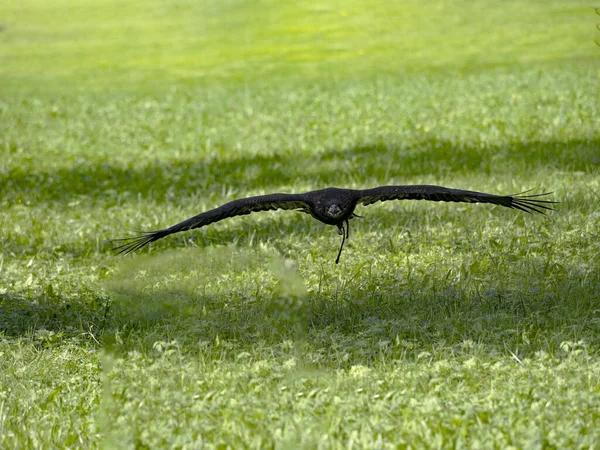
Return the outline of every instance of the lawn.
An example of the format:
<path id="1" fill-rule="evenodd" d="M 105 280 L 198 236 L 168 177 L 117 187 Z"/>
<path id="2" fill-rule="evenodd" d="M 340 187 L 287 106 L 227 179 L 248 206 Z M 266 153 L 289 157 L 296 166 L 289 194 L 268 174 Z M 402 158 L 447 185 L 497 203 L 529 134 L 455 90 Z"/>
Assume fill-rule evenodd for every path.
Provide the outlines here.
<path id="1" fill-rule="evenodd" d="M 569 1 L 423 2 L 381 2 L 173 1 L 8 0 L 0 6 L 0 448 L 594 448 L 600 441 L 600 51 L 595 9 Z M 128 257 L 116 256 L 108 240 L 165 227 L 236 198 L 273 192 L 300 192 L 329 186 L 367 188 L 385 184 L 431 184 L 503 194 L 552 191 L 557 210 L 541 217 L 489 205 L 419 202 L 390 202 L 359 208 L 339 266 L 334 263 L 340 241 L 336 231 L 303 214 L 287 211 L 252 214 L 168 237 Z"/>

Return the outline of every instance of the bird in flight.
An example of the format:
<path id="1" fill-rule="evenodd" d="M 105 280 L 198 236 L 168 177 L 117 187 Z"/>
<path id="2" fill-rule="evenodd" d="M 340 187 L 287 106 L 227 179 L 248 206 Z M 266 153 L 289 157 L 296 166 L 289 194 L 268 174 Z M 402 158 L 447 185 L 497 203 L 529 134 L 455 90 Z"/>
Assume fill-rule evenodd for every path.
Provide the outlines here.
<path id="1" fill-rule="evenodd" d="M 384 186 L 363 190 L 329 188 L 298 194 L 288 194 L 278 193 L 251 197 L 234 200 L 214 209 L 204 212 L 172 226 L 161 230 L 144 232 L 134 237 L 114 240 L 118 244 L 114 249 L 120 254 L 126 254 L 139 249 L 152 242 L 172 234 L 202 227 L 231 217 L 249 214 L 255 212 L 273 210 L 295 210 L 309 214 L 314 218 L 328 225 L 338 226 L 338 234 L 342 236 L 341 244 L 335 263 L 339 263 L 345 241 L 349 236 L 349 220 L 359 216 L 354 213 L 356 205 L 366 206 L 380 201 L 399 200 L 418 200 L 471 203 L 488 203 L 527 212 L 544 214 L 548 210 L 553 210 L 552 205 L 557 202 L 538 199 L 552 193 L 522 195 L 526 193 L 507 196 L 428 185 L 402 185 L 400 186 Z"/>

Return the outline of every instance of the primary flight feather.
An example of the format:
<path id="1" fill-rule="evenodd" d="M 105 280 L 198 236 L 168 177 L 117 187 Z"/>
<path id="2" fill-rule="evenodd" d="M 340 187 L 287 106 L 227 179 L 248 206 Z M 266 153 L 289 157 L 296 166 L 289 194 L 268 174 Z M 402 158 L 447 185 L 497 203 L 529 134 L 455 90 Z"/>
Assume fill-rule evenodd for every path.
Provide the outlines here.
<path id="1" fill-rule="evenodd" d="M 155 241 L 171 234 L 202 227 L 224 219 L 254 212 L 283 209 L 288 210 L 295 210 L 310 214 L 314 218 L 326 224 L 337 226 L 342 239 L 341 245 L 336 260 L 336 265 L 339 261 L 345 240 L 349 235 L 349 220 L 358 216 L 353 212 L 357 205 L 369 205 L 379 201 L 398 200 L 419 200 L 473 203 L 488 203 L 527 212 L 544 214 L 546 210 L 552 210 L 553 201 L 538 199 L 551 193 L 527 195 L 520 194 L 504 196 L 473 191 L 454 189 L 431 185 L 407 185 L 405 186 L 384 186 L 363 190 L 329 188 L 307 192 L 302 194 L 283 194 L 279 193 L 238 199 L 211 210 L 204 212 L 165 229 L 146 232 L 134 237 L 115 240 L 120 244 L 114 248 L 120 253 L 127 254 Z"/>

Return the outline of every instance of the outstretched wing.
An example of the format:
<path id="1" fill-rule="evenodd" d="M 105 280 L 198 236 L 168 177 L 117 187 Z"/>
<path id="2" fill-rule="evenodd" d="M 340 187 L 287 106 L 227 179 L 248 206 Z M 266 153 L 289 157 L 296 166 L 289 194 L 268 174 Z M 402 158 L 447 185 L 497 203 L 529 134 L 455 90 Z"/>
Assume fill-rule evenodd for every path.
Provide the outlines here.
<path id="1" fill-rule="evenodd" d="M 519 194 L 507 196 L 503 196 L 473 191 L 454 189 L 431 185 L 408 185 L 406 186 L 384 186 L 360 191 L 358 203 L 368 205 L 379 201 L 398 200 L 421 200 L 451 202 L 480 203 L 489 203 L 519 210 L 529 213 L 535 212 L 545 214 L 545 210 L 553 210 L 551 205 L 558 202 L 537 199 L 539 197 L 551 194 L 551 192 L 539 194 L 527 195 Z"/>
<path id="2" fill-rule="evenodd" d="M 117 239 L 113 241 L 119 244 L 112 250 L 117 250 L 121 254 L 126 254 L 139 249 L 148 244 L 171 234 L 202 227 L 224 219 L 236 216 L 245 215 L 255 212 L 281 209 L 286 210 L 299 210 L 303 212 L 308 212 L 308 205 L 303 194 L 269 194 L 271 195 L 256 196 L 235 200 L 216 208 L 197 215 L 184 221 L 165 229 L 154 231 L 144 232 L 137 236 L 131 238 Z"/>

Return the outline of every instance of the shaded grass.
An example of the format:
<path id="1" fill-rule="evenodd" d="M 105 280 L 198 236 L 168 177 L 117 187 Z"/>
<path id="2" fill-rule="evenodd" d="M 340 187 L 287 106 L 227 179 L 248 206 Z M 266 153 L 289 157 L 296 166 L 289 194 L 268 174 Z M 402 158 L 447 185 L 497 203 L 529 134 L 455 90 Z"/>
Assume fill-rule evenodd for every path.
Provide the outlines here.
<path id="1" fill-rule="evenodd" d="M 165 334 L 181 343 L 199 334 L 210 341 L 218 338 L 240 343 L 241 347 L 257 340 L 276 341 L 294 338 L 296 332 L 312 336 L 306 345 L 317 349 L 345 342 L 349 348 L 344 360 L 324 360 L 323 364 L 337 366 L 372 363 L 362 352 L 366 351 L 369 358 L 376 354 L 379 340 L 398 343 L 404 341 L 412 342 L 414 357 L 437 346 L 442 353 L 471 339 L 492 355 L 505 353 L 508 347 L 526 357 L 538 351 L 557 351 L 563 341 L 578 340 L 580 332 L 593 342 L 597 341 L 596 331 L 597 312 L 589 313 L 597 299 L 592 293 L 599 282 L 596 276 L 580 277 L 576 269 L 553 263 L 551 243 L 546 242 L 537 258 L 531 250 L 525 260 L 515 259 L 512 270 L 506 270 L 502 278 L 492 277 L 485 269 L 494 265 L 505 267 L 489 249 L 475 243 L 470 249 L 488 257 L 460 257 L 442 249 L 435 249 L 424 256 L 418 247 L 405 257 L 405 265 L 391 272 L 385 262 L 396 259 L 394 255 L 379 259 L 369 255 L 359 259 L 352 255 L 349 266 L 341 270 L 324 270 L 307 283 L 291 268 L 278 275 L 270 270 L 249 271 L 247 260 L 259 261 L 265 256 L 213 249 L 198 251 L 179 256 L 167 255 L 142 259 L 112 283 L 110 290 L 115 300 L 114 317 L 122 316 L 128 325 L 145 329 L 148 334 Z M 437 252 L 441 261 L 423 265 L 423 260 L 436 259 Z M 192 340 L 183 346 L 191 349 L 196 345 Z M 285 267 L 286 263 L 276 261 L 273 267 Z M 572 281 L 566 284 L 561 277 L 569 277 Z M 189 335 L 189 329 L 196 329 L 198 334 Z M 164 273 L 167 267 L 177 270 Z M 563 302 L 570 298 L 581 300 Z"/>

